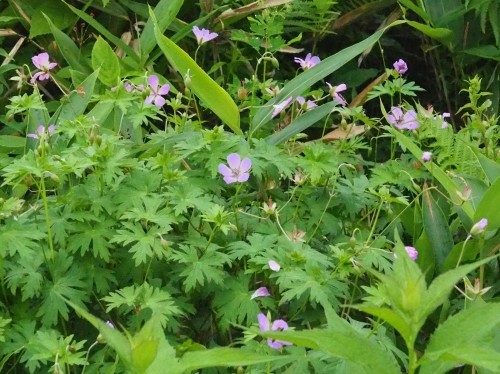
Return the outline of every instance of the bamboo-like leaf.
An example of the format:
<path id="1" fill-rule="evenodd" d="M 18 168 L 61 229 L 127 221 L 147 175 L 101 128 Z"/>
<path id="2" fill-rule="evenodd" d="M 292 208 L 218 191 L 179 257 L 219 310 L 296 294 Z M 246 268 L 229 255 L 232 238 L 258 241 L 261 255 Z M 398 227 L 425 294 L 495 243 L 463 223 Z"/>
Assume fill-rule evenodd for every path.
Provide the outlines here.
<path id="1" fill-rule="evenodd" d="M 339 52 L 332 56 L 327 58 L 312 68 L 300 74 L 285 85 L 278 95 L 261 108 L 255 115 L 251 124 L 251 135 L 261 127 L 270 121 L 274 109 L 273 105 L 280 103 L 290 96 L 295 98 L 311 87 L 316 83 L 341 67 L 377 42 L 386 30 L 390 27 L 404 23 L 404 21 L 397 21 L 385 28 L 378 31 L 366 39 Z"/>
<path id="2" fill-rule="evenodd" d="M 188 74 L 190 81 L 189 87 L 193 93 L 203 101 L 207 107 L 213 111 L 219 118 L 237 134 L 242 134 L 240 127 L 240 116 L 238 108 L 227 92 L 222 88 L 209 76 L 202 69 L 188 54 L 168 38 L 163 36 L 155 23 L 155 34 L 156 40 L 159 46 L 172 66 L 184 77 Z M 154 15 L 150 9 L 150 16 L 154 19 Z"/>

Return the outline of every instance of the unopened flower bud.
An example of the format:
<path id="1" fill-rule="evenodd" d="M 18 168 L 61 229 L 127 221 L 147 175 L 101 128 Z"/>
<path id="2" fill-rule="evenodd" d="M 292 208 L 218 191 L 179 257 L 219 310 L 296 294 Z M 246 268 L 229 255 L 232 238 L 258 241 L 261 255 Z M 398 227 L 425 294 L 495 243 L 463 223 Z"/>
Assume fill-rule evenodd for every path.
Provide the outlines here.
<path id="1" fill-rule="evenodd" d="M 488 220 L 484 218 L 474 224 L 470 231 L 470 233 L 473 237 L 474 236 L 478 235 L 484 232 L 488 224 Z"/>
<path id="2" fill-rule="evenodd" d="M 248 89 L 244 88 L 239 88 L 237 92 L 237 95 L 240 100 L 246 100 L 248 97 Z"/>

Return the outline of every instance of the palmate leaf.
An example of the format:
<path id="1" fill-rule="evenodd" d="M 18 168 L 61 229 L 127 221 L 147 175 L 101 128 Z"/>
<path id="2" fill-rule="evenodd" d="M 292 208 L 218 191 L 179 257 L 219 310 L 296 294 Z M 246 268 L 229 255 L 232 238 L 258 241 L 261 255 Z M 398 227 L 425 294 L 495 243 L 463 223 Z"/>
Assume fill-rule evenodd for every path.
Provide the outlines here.
<path id="1" fill-rule="evenodd" d="M 146 263 L 148 259 L 154 256 L 159 259 L 165 258 L 167 252 L 161 243 L 161 236 L 167 233 L 171 230 L 168 228 L 153 226 L 146 230 L 140 223 L 134 223 L 126 222 L 122 224 L 126 229 L 119 229 L 115 235 L 111 239 L 111 243 L 121 243 L 124 245 L 134 244 L 130 247 L 129 252 L 133 254 L 136 266 L 138 266 L 142 263 Z"/>
<path id="2" fill-rule="evenodd" d="M 226 279 L 226 274 L 222 269 L 224 265 L 230 262 L 229 255 L 218 251 L 218 245 L 210 244 L 203 252 L 195 247 L 186 245 L 179 245 L 180 248 L 172 253 L 172 258 L 186 267 L 181 271 L 180 276 L 185 279 L 184 283 L 184 287 L 187 293 L 199 286 L 204 286 L 206 282 L 213 283 L 220 286 Z"/>
<path id="3" fill-rule="evenodd" d="M 3 225 L 2 230 L 0 230 L 0 257 L 13 256 L 16 252 L 22 257 L 30 257 L 33 250 L 40 250 L 40 242 L 46 235 L 44 232 L 40 231 L 40 227 L 32 222 L 26 217 L 21 217 L 16 220 L 12 218 L 7 219 Z"/>
<path id="4" fill-rule="evenodd" d="M 181 184 L 167 187 L 168 189 L 166 196 L 168 203 L 174 210 L 175 215 L 179 216 L 180 215 L 187 212 L 189 208 L 196 208 L 202 210 L 207 209 L 212 203 L 212 197 L 208 195 L 200 188 L 191 183 L 183 183 Z"/>
<path id="5" fill-rule="evenodd" d="M 82 256 L 89 252 L 93 253 L 94 257 L 103 259 L 105 262 L 109 262 L 110 256 L 109 248 L 111 247 L 109 240 L 114 234 L 113 226 L 117 225 L 114 220 L 100 216 L 104 218 L 101 219 L 97 217 L 93 220 L 84 221 L 74 225 L 75 231 L 72 232 L 71 239 L 68 244 L 67 249 L 72 253 L 80 251 Z"/>
<path id="6" fill-rule="evenodd" d="M 124 219 L 134 222 L 142 222 L 146 224 L 154 223 L 166 230 L 171 230 L 171 224 L 177 221 L 173 213 L 169 208 L 163 207 L 165 203 L 165 199 L 161 196 L 156 194 L 153 196 L 145 196 L 141 197 L 141 202 L 138 204 L 134 204 L 134 207 L 127 210 L 121 217 L 122 221 Z"/>
<path id="7" fill-rule="evenodd" d="M 44 261 L 44 259 L 42 251 L 34 251 L 30 257 L 22 257 L 16 258 L 16 261 L 8 261 L 6 264 L 7 272 L 6 277 L 7 285 L 12 293 L 15 294 L 17 289 L 21 289 L 22 301 L 39 296 L 41 291 L 45 274 L 40 268 Z"/>

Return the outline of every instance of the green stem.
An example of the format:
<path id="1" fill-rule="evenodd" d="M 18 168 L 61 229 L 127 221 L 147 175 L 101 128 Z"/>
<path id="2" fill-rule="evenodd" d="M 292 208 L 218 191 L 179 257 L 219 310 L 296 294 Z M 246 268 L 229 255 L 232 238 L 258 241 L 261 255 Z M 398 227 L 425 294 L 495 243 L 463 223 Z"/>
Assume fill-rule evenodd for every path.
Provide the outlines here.
<path id="1" fill-rule="evenodd" d="M 50 251 L 51 255 L 51 259 L 54 260 L 55 254 L 52 237 L 50 221 L 48 204 L 44 179 L 42 175 L 40 182 L 41 190 L 42 194 L 42 198 L 44 206 L 45 216 L 46 221 L 48 238 Z"/>

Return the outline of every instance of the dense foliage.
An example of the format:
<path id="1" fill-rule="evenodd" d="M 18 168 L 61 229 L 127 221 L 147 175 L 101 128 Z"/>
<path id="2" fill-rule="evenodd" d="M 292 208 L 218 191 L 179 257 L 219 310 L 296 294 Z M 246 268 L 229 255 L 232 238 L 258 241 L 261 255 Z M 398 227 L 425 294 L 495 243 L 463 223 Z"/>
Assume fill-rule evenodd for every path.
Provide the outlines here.
<path id="1" fill-rule="evenodd" d="M 301 373 L 421 373 L 470 372 L 489 373 L 500 372 L 500 258 L 500 165 L 498 111 L 500 92 L 498 6 L 495 1 L 439 1 L 401 1 L 266 0 L 253 3 L 245 1 L 115 1 L 9 0 L 0 6 L 0 100 L 3 104 L 0 113 L 0 371 L 7 373 L 173 373 L 196 372 Z"/>

